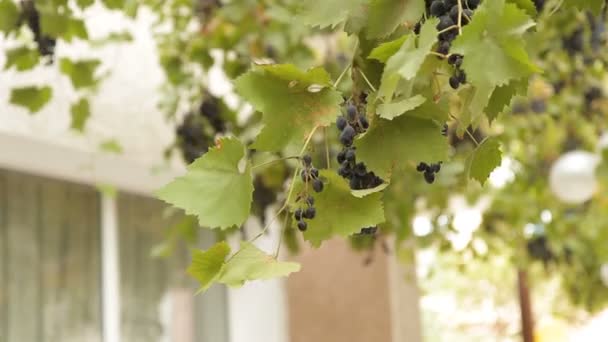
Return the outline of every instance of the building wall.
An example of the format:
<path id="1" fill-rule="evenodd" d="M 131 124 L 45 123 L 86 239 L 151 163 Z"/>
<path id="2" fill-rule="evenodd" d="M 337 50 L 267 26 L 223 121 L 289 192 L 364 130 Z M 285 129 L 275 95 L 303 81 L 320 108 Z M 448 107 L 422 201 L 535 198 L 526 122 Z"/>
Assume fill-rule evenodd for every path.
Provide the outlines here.
<path id="1" fill-rule="evenodd" d="M 418 329 L 414 324 L 407 336 L 395 333 L 401 323 L 401 319 L 417 320 L 417 292 L 414 287 L 396 289 L 408 295 L 406 299 L 396 305 L 405 305 L 396 311 L 391 307 L 400 300 L 391 291 L 393 280 L 406 286 L 406 279 L 401 277 L 390 277 L 392 258 L 378 249 L 373 255 L 373 261 L 368 266 L 364 265 L 364 260 L 368 255 L 354 252 L 343 239 L 335 239 L 324 243 L 318 250 L 307 247 L 294 259 L 302 264 L 302 270 L 288 278 L 287 285 L 289 312 L 289 325 L 291 342 L 412 342 L 420 342 Z"/>

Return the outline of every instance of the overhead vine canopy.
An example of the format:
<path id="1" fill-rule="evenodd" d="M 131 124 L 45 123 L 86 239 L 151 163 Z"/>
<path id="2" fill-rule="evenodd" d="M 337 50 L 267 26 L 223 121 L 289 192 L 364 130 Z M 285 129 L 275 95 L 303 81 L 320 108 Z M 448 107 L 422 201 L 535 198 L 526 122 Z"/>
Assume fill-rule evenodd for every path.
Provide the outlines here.
<path id="1" fill-rule="evenodd" d="M 605 1 L 459 0 L 272 0 L 263 1 L 175 0 L 103 0 L 104 7 L 133 18 L 144 7 L 155 14 L 154 36 L 157 40 L 160 64 L 168 75 L 160 103 L 169 121 L 175 123 L 177 140 L 166 152 L 179 151 L 189 165 L 187 173 L 156 192 L 158 197 L 197 218 L 186 221 L 220 232 L 221 238 L 241 227 L 252 214 L 262 219 L 263 231 L 232 251 L 224 241 L 196 254 L 189 270 L 205 290 L 215 282 L 236 286 L 250 280 L 284 276 L 299 269 L 299 265 L 277 261 L 278 251 L 268 254 L 251 244 L 276 221 L 280 223 L 287 246 L 295 247 L 299 230 L 307 243 L 317 246 L 336 235 L 351 240 L 356 248 L 371 248 L 393 233 L 399 249 L 403 240 L 415 237 L 419 245 L 449 246 L 450 229 L 437 229 L 424 238 L 412 236 L 410 224 L 421 200 L 435 218 L 446 217 L 450 195 L 461 194 L 472 200 L 489 196 L 491 203 L 479 235 L 489 245 L 507 245 L 517 266 L 538 259 L 565 269 L 565 283 L 575 297 L 601 285 L 599 269 L 608 257 L 596 244 L 607 219 L 608 199 L 600 192 L 586 205 L 574 207 L 561 204 L 550 195 L 547 182 L 548 166 L 564 151 L 579 148 L 594 149 L 599 134 L 606 129 L 605 77 Z M 0 0 L 0 30 L 5 38 L 21 43 L 6 52 L 5 68 L 25 72 L 40 64 L 61 70 L 80 96 L 71 107 L 72 129 L 83 132 L 90 114 L 89 99 L 101 81 L 98 59 L 54 58 L 57 41 L 108 44 L 131 39 L 128 32 L 112 34 L 101 42 L 88 39 L 85 14 L 96 1 L 40 0 Z M 10 102 L 35 114 L 53 97 L 52 87 L 37 84 L 11 89 Z M 241 105 L 230 105 L 211 93 L 207 70 L 218 64 L 233 83 Z M 499 190 L 486 182 L 493 170 L 500 166 L 505 156 L 520 166 L 514 181 Z M 544 209 L 553 212 L 555 229 L 547 226 L 534 236 L 523 234 L 524 225 L 537 224 Z M 573 277 L 590 276 L 590 289 L 583 291 Z M 602 298 L 574 298 L 591 308 Z M 182 224 L 174 234 L 190 235 Z M 572 263 L 566 253 L 582 258 Z M 252 114 L 243 109 L 243 104 L 251 104 Z"/>

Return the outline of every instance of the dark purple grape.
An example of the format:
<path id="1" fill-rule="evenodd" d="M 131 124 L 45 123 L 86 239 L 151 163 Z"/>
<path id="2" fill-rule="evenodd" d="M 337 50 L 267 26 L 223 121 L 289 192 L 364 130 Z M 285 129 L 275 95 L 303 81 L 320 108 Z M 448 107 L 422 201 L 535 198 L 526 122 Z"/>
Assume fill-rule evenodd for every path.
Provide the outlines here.
<path id="1" fill-rule="evenodd" d="M 446 9 L 442 0 L 436 0 L 435 1 L 431 3 L 430 10 L 430 14 L 433 16 L 439 17 L 446 13 Z"/>
<path id="2" fill-rule="evenodd" d="M 355 150 L 351 148 L 350 148 L 346 150 L 345 156 L 345 160 L 352 162 L 354 162 L 356 158 Z"/>
<path id="3" fill-rule="evenodd" d="M 440 41 L 437 48 L 437 52 L 441 54 L 446 55 L 449 53 L 449 48 L 450 50 L 451 44 L 447 41 Z"/>
<path id="4" fill-rule="evenodd" d="M 302 216 L 302 209 L 299 208 L 295 210 L 294 215 L 294 219 L 298 221 L 301 220 Z"/>
<path id="5" fill-rule="evenodd" d="M 307 230 L 307 223 L 305 221 L 301 220 L 299 222 L 298 220 L 297 226 L 299 230 L 303 232 Z"/>
<path id="6" fill-rule="evenodd" d="M 360 124 L 361 122 L 361 127 L 364 129 L 368 129 L 369 127 L 369 123 L 366 117 L 362 115 L 359 118 Z"/>
<path id="7" fill-rule="evenodd" d="M 320 191 L 321 193 L 324 187 L 324 186 L 323 182 L 319 179 L 315 179 L 312 184 L 314 191 L 319 193 Z"/>
<path id="8" fill-rule="evenodd" d="M 348 147 L 352 145 L 356 133 L 353 127 L 349 125 L 347 125 L 342 132 L 340 136 L 340 141 L 343 145 Z"/>
<path id="9" fill-rule="evenodd" d="M 337 128 L 341 131 L 345 128 L 347 124 L 347 121 L 343 116 L 339 115 L 336 121 Z"/>
<path id="10" fill-rule="evenodd" d="M 417 167 L 417 171 L 419 172 L 423 172 L 429 169 L 429 165 L 424 162 L 420 162 Z"/>
<path id="11" fill-rule="evenodd" d="M 304 212 L 303 218 L 304 217 L 308 219 L 313 219 L 316 215 L 316 209 L 313 207 L 308 207 Z"/>
<path id="12" fill-rule="evenodd" d="M 304 155 L 302 158 L 302 160 L 305 166 L 310 166 L 312 163 L 312 159 L 310 155 Z"/>
<path id="13" fill-rule="evenodd" d="M 429 184 L 430 184 L 434 183 L 435 179 L 435 174 L 433 172 L 427 171 L 423 173 L 425 174 L 424 175 L 425 181 Z"/>
<path id="14" fill-rule="evenodd" d="M 458 5 L 452 6 L 449 13 L 450 18 L 456 23 L 458 22 L 459 10 L 459 9 Z"/>
<path id="15" fill-rule="evenodd" d="M 354 105 L 350 104 L 349 104 L 347 108 L 347 117 L 348 121 L 352 122 L 356 120 L 357 114 L 358 114 L 357 109 Z"/>
<path id="16" fill-rule="evenodd" d="M 440 21 L 438 25 L 435 27 L 440 31 L 441 31 L 455 25 L 454 21 L 451 19 L 449 15 L 444 15 L 440 17 Z"/>
<path id="17" fill-rule="evenodd" d="M 458 77 L 454 76 L 451 76 L 449 79 L 449 83 L 452 88 L 454 89 L 458 89 L 460 85 L 460 81 Z"/>
<path id="18" fill-rule="evenodd" d="M 310 196 L 308 196 L 306 200 L 307 204 L 311 206 L 314 205 L 315 202 L 314 197 Z"/>

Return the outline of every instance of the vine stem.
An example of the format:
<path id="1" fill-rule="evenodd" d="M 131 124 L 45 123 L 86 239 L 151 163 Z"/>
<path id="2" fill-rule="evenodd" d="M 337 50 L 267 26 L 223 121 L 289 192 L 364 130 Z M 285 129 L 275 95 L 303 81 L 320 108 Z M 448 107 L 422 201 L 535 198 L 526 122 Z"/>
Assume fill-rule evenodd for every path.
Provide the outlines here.
<path id="1" fill-rule="evenodd" d="M 447 55 L 445 55 L 434 51 L 431 51 L 428 53 L 439 57 L 443 59 L 445 59 L 449 56 Z"/>
<path id="2" fill-rule="evenodd" d="M 462 0 L 458 0 L 458 17 L 457 26 L 459 31 L 459 35 L 463 34 L 462 33 L 462 15 L 463 13 Z"/>
<path id="3" fill-rule="evenodd" d="M 467 134 L 472 140 L 476 146 L 477 147 L 481 146 L 480 145 L 480 144 L 477 140 L 472 134 L 469 130 L 468 126 L 465 130 L 465 131 Z M 449 113 L 449 116 L 453 119 L 458 122 L 459 125 L 463 125 L 462 124 L 457 117 L 456 118 L 453 114 Z"/>
<path id="4" fill-rule="evenodd" d="M 331 168 L 331 163 L 329 150 L 328 133 L 327 127 L 324 127 L 324 135 L 325 145 L 326 163 L 326 168 L 329 169 Z"/>
<path id="5" fill-rule="evenodd" d="M 446 32 L 456 28 L 459 28 L 459 25 L 452 25 L 442 30 L 438 31 L 438 35 Z"/>
<path id="6" fill-rule="evenodd" d="M 346 74 L 349 69 L 351 68 L 359 46 L 359 40 L 357 40 L 355 45 L 353 55 L 350 62 L 345 68 L 339 76 L 337 80 L 335 82 L 333 86 L 335 88 L 337 87 L 343 78 Z"/>
<path id="7" fill-rule="evenodd" d="M 295 181 L 299 172 L 301 168 L 299 165 L 295 170 L 293 175 L 288 194 L 283 205 L 279 209 L 268 224 L 266 224 L 262 231 L 248 241 L 253 242 L 263 235 L 276 220 L 278 217 L 288 206 L 292 196 L 295 184 Z M 309 134 L 299 155 L 297 158 L 301 158 L 309 144 L 313 136 L 316 131 L 320 126 L 316 125 Z"/>
<path id="8" fill-rule="evenodd" d="M 363 71 L 359 69 L 357 69 L 366 82 L 367 84 L 373 92 L 377 92 L 376 88 L 373 86 Z"/>
<path id="9" fill-rule="evenodd" d="M 335 89 L 339 84 L 340 82 L 347 72 L 351 67 L 351 64 L 350 64 L 346 66 L 346 67 L 339 76 L 337 80 L 335 82 L 333 86 Z"/>
<path id="10" fill-rule="evenodd" d="M 276 162 L 293 159 L 298 159 L 301 157 L 297 156 L 289 156 L 291 157 L 286 157 L 277 159 L 252 166 L 252 170 L 256 169 L 257 168 L 266 166 L 272 164 Z"/>
<path id="11" fill-rule="evenodd" d="M 283 235 L 285 234 L 284 230 L 287 224 L 287 222 L 289 215 L 285 215 L 285 217 L 283 221 L 283 225 L 282 226 L 283 230 L 281 230 L 279 238 L 279 241 L 276 248 L 274 257 L 277 259 L 279 255 L 283 239 Z"/>

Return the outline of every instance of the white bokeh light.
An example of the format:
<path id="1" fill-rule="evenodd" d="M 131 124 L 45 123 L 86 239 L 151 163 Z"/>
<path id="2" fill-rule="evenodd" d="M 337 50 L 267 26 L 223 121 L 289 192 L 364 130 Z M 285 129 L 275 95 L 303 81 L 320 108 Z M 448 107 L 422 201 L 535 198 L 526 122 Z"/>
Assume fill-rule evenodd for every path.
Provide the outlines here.
<path id="1" fill-rule="evenodd" d="M 542 211 L 540 216 L 543 223 L 548 224 L 552 222 L 553 218 L 551 211 L 547 209 L 546 209 Z"/>
<path id="2" fill-rule="evenodd" d="M 598 186 L 595 174 L 595 169 L 599 162 L 599 157 L 592 153 L 585 151 L 573 151 L 565 154 L 558 159 L 552 166 L 549 177 L 550 186 L 551 190 L 557 198 L 566 203 L 573 204 L 579 204 L 585 202 L 590 199 L 596 191 Z"/>
<path id="3" fill-rule="evenodd" d="M 491 186 L 498 189 L 502 188 L 509 183 L 513 181 L 515 177 L 515 173 L 513 167 L 513 162 L 511 158 L 506 157 L 502 159 L 501 165 L 492 172 L 489 177 L 489 182 Z"/>
<path id="4" fill-rule="evenodd" d="M 431 233 L 433 229 L 432 223 L 429 217 L 425 215 L 419 215 L 414 218 L 413 223 L 413 231 L 416 236 L 425 236 Z"/>

